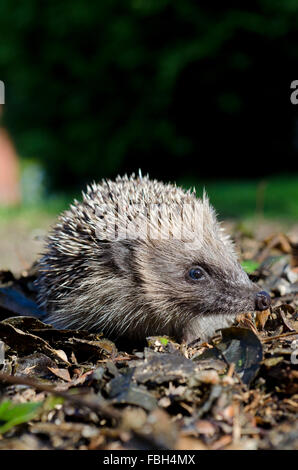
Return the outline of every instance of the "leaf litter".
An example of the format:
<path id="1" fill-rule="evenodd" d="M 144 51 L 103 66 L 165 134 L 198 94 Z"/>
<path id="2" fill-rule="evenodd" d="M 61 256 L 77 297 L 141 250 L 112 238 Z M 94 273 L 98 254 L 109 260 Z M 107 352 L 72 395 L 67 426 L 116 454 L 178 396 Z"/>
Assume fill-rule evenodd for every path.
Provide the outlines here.
<path id="1" fill-rule="evenodd" d="M 169 337 L 149 337 L 145 346 L 133 350 L 132 345 L 115 344 L 100 334 L 74 330 L 58 330 L 42 322 L 43 314 L 36 305 L 34 285 L 35 267 L 18 277 L 7 271 L 0 271 L 0 340 L 3 346 L 5 359 L 0 368 L 0 449 L 188 449 L 195 450 L 212 449 L 298 449 L 298 367 L 298 268 L 297 243 L 280 233 L 258 241 L 238 231 L 235 238 L 240 248 L 243 265 L 253 280 L 272 295 L 272 307 L 266 311 L 238 317 L 236 326 L 222 330 L 208 343 L 179 344 Z"/>

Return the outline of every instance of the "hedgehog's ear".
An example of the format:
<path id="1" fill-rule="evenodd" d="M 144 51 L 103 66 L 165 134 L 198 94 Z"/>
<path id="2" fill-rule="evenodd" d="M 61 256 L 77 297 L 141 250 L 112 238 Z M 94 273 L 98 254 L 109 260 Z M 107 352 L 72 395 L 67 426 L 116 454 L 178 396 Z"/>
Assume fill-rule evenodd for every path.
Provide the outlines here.
<path id="1" fill-rule="evenodd" d="M 122 240 L 111 243 L 111 251 L 112 261 L 115 267 L 121 271 L 127 273 L 131 273 L 133 268 L 134 244 L 132 240 Z"/>

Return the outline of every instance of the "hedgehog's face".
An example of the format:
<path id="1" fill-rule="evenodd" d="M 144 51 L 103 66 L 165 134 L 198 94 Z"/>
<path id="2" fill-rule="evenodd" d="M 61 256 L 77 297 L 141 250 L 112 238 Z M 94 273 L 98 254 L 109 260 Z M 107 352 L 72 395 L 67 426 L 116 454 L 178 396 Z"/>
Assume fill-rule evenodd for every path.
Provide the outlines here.
<path id="1" fill-rule="evenodd" d="M 228 320 L 234 320 L 238 313 L 256 310 L 256 294 L 260 289 L 252 283 L 238 262 L 232 247 L 227 241 L 219 240 L 214 244 L 207 247 L 196 243 L 192 244 L 171 240 L 140 247 L 136 252 L 136 263 L 142 283 L 142 296 L 159 314 L 163 316 L 168 325 L 175 325 L 174 330 L 187 331 L 184 335 L 189 339 L 193 336 L 189 331 L 198 329 L 193 321 L 205 322 L 194 334 L 196 338 L 199 334 L 203 337 L 209 336 L 215 329 L 227 326 Z M 200 332 L 204 328 L 205 333 Z"/>

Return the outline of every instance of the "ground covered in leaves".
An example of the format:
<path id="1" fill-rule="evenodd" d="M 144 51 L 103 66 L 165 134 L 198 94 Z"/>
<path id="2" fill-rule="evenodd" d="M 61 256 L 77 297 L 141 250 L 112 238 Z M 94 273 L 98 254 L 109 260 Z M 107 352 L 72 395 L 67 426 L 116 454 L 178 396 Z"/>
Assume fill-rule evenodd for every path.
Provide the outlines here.
<path id="1" fill-rule="evenodd" d="M 85 331 L 57 330 L 43 323 L 35 301 L 34 268 L 16 278 L 9 270 L 0 273 L 0 449 L 260 449 L 298 449 L 298 383 L 298 246 L 296 242 L 282 234 L 273 235 L 259 242 L 241 232 L 234 232 L 245 267 L 264 290 L 270 291 L 272 298 L 272 308 L 264 312 L 239 317 L 234 327 L 223 330 L 210 343 L 185 345 L 165 337 L 148 338 L 146 346 L 136 349 L 131 345 L 116 345 L 99 334 L 91 334 Z"/>

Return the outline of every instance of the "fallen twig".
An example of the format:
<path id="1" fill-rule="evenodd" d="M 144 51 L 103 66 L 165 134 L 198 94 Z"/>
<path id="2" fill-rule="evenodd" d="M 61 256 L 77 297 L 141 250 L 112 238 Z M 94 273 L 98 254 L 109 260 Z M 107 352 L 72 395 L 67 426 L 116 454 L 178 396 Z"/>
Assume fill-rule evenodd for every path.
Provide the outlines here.
<path id="1" fill-rule="evenodd" d="M 110 405 L 99 403 L 98 399 L 90 395 L 89 394 L 88 399 L 80 397 L 67 392 L 59 391 L 53 386 L 49 385 L 43 384 L 36 380 L 31 378 L 15 376 L 8 374 L 0 372 L 0 382 L 4 382 L 15 385 L 26 385 L 40 391 L 51 393 L 57 396 L 61 397 L 70 402 L 78 406 L 82 407 L 86 407 L 93 411 L 102 415 L 107 418 L 119 420 L 121 419 L 121 413 Z"/>

